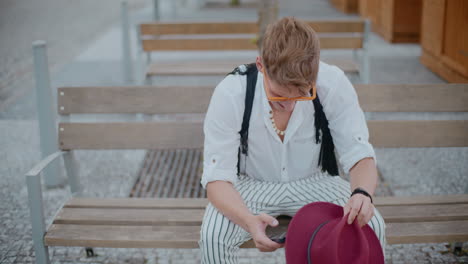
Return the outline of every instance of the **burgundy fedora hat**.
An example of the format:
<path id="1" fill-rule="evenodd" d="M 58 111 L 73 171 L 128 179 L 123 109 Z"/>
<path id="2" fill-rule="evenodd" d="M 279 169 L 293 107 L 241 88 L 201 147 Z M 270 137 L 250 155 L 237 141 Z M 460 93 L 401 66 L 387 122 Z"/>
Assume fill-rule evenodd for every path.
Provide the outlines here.
<path id="1" fill-rule="evenodd" d="M 343 217 L 343 207 L 332 203 L 324 202 L 315 202 L 306 205 L 300 209 L 292 219 L 289 225 L 287 233 L 287 237 L 285 246 L 286 260 L 287 264 L 320 264 L 324 263 L 329 264 L 377 264 L 384 263 L 384 257 L 380 242 L 372 229 L 367 225 L 360 228 L 356 219 L 351 225 L 347 224 L 347 217 Z"/>

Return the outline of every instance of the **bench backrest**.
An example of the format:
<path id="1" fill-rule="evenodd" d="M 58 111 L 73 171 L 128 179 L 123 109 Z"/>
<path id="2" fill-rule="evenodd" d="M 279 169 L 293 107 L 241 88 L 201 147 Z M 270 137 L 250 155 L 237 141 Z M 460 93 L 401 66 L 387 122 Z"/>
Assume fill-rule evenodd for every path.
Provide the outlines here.
<path id="1" fill-rule="evenodd" d="M 58 111 L 60 115 L 79 114 L 120 113 L 166 114 L 185 113 L 205 113 L 214 87 L 163 87 L 141 86 L 139 87 L 67 87 L 59 88 Z M 158 149 L 203 148 L 202 121 L 159 121 L 157 122 L 79 123 L 59 123 L 59 145 L 62 150 L 77 149 Z M 369 112 L 468 112 L 468 84 L 432 84 L 430 85 L 355 85 L 362 109 Z M 369 120 L 370 142 L 376 147 L 468 147 L 468 120 L 391 120 L 387 121 Z"/>
<path id="2" fill-rule="evenodd" d="M 254 22 L 229 22 L 221 23 L 217 22 L 209 23 L 165 23 L 157 22 L 153 23 L 142 24 L 139 26 L 141 47 L 145 52 L 177 50 L 256 50 L 257 47 L 253 40 L 258 31 L 258 25 Z M 365 31 L 365 20 L 353 20 L 347 21 L 339 20 L 337 21 L 307 21 L 314 29 L 317 33 L 359 33 L 359 36 L 352 35 L 320 36 L 321 49 L 359 49 L 363 48 L 363 39 Z M 250 33 L 251 37 L 240 37 L 237 35 L 244 35 Z M 202 38 L 194 35 L 207 35 Z"/>

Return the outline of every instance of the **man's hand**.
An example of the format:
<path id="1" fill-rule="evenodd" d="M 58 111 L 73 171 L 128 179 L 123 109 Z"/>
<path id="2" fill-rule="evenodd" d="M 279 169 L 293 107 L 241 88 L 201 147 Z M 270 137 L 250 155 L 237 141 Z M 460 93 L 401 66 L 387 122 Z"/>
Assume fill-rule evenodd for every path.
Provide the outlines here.
<path id="1" fill-rule="evenodd" d="M 359 226 L 362 227 L 366 225 L 374 215 L 374 206 L 371 202 L 370 198 L 362 194 L 356 194 L 352 196 L 344 207 L 344 218 L 350 212 L 347 223 L 349 224 L 353 223 L 356 217 L 358 221 Z"/>
<path id="2" fill-rule="evenodd" d="M 251 235 L 254 241 L 257 248 L 262 252 L 271 252 L 276 250 L 276 249 L 284 247 L 284 244 L 280 244 L 273 241 L 266 236 L 265 230 L 268 225 L 275 227 L 279 224 L 277 220 L 273 217 L 264 213 L 258 214 L 260 215 L 255 215 L 251 218 L 247 224 L 248 228 L 247 232 L 248 231 Z"/>

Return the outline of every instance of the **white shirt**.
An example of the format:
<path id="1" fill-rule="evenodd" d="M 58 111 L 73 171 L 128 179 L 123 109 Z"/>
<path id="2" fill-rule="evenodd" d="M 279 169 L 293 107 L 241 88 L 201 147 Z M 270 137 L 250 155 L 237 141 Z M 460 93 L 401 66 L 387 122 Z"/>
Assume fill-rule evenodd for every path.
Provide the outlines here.
<path id="1" fill-rule="evenodd" d="M 263 86 L 263 75 L 259 72 L 257 80 L 248 136 L 248 156 L 241 155 L 241 172 L 260 180 L 278 182 L 284 182 L 301 179 L 321 172 L 318 162 L 320 147 L 315 141 L 314 108 L 312 101 L 297 101 L 294 109 L 286 128 L 283 143 L 274 130 L 269 117 L 270 107 Z M 229 75 L 218 84 L 213 93 L 204 123 L 204 167 L 201 182 L 204 189 L 208 182 L 219 180 L 228 181 L 234 184 L 237 182 L 237 167 L 241 125 L 245 106 L 246 84 L 246 75 Z M 376 160 L 374 148 L 368 141 L 369 135 L 364 114 L 358 102 L 357 95 L 354 88 L 342 70 L 335 66 L 320 62 L 316 88 L 325 114 L 328 121 L 338 160 L 344 172 L 348 174 L 350 169 L 360 160 L 367 157 L 372 157 Z"/>

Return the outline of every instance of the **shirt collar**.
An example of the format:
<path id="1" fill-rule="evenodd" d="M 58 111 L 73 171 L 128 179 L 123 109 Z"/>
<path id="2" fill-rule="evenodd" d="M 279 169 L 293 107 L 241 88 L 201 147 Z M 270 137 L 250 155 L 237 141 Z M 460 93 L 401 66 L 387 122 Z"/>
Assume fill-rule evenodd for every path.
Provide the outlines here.
<path id="1" fill-rule="evenodd" d="M 305 112 L 306 108 L 306 104 L 311 102 L 305 101 L 297 101 L 296 104 L 287 126 L 285 133 L 283 144 L 287 144 L 298 129 L 304 120 Z M 262 104 L 262 109 L 263 119 L 267 129 L 272 135 L 275 139 L 281 142 L 280 138 L 274 130 L 271 123 L 270 118 L 270 111 L 272 111 L 271 107 L 267 99 L 267 98 L 263 83 L 263 74 L 259 71 L 257 81 L 257 87 L 260 87 L 261 98 Z"/>

